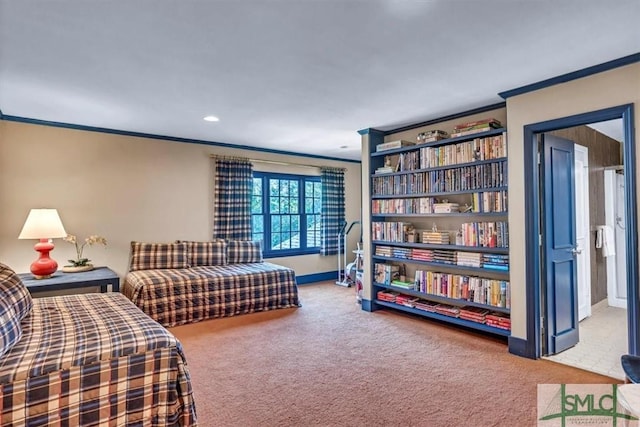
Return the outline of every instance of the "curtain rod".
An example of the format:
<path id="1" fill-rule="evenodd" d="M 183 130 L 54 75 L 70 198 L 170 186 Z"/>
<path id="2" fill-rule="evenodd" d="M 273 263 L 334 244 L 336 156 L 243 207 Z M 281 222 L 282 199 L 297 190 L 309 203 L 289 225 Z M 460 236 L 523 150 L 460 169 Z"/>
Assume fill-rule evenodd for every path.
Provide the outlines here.
<path id="1" fill-rule="evenodd" d="M 226 156 L 222 155 L 210 154 L 210 158 L 219 159 L 234 160 L 246 160 L 252 162 L 271 164 L 286 166 L 291 166 L 308 168 L 321 169 L 329 169 L 345 171 L 347 170 L 346 168 L 322 166 L 307 164 L 295 163 L 279 161 L 268 160 L 260 159 L 254 159 L 237 156 Z"/>

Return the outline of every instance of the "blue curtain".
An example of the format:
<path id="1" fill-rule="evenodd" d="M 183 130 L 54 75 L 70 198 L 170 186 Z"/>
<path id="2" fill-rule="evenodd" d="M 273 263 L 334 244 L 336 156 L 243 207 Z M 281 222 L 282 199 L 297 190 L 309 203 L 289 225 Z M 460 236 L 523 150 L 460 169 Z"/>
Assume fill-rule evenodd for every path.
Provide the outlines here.
<path id="1" fill-rule="evenodd" d="M 251 240 L 251 205 L 252 183 L 252 165 L 248 159 L 229 159 L 221 158 L 215 160 L 215 190 L 213 238 L 219 238 L 237 240 Z"/>
<path id="2" fill-rule="evenodd" d="M 338 252 L 338 234 L 345 220 L 345 201 L 344 178 L 344 171 L 340 169 L 322 168 L 321 171 L 322 195 L 321 218 L 321 255 L 336 255 Z"/>

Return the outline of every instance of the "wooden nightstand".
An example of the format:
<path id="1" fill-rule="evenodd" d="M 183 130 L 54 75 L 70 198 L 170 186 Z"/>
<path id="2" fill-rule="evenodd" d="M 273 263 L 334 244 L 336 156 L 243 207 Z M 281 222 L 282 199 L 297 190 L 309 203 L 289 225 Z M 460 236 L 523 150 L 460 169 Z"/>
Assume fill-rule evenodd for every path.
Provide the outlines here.
<path id="1" fill-rule="evenodd" d="M 19 276 L 31 294 L 48 291 L 63 290 L 100 286 L 101 292 L 105 293 L 108 289 L 108 285 L 112 285 L 112 292 L 119 292 L 120 279 L 116 273 L 107 267 L 96 267 L 94 270 L 76 273 L 65 273 L 61 271 L 57 271 L 51 278 L 43 279 L 35 279 L 31 273 L 21 273 Z"/>

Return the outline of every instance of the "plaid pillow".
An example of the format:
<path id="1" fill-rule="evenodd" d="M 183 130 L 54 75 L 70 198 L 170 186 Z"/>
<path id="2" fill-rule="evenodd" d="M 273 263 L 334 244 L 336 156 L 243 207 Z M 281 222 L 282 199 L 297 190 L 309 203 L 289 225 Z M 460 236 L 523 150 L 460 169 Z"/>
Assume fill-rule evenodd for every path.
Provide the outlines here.
<path id="1" fill-rule="evenodd" d="M 31 295 L 26 287 L 22 282 L 19 276 L 9 267 L 1 263 L 0 264 L 0 299 L 6 302 L 14 308 L 14 312 L 17 317 L 19 322 L 30 313 L 33 304 Z"/>
<path id="2" fill-rule="evenodd" d="M 213 241 L 198 242 L 196 241 L 178 241 L 175 243 L 185 243 L 187 246 L 187 255 L 189 265 L 193 267 L 201 266 L 227 265 L 226 250 L 226 242 L 222 239 L 217 239 Z"/>
<path id="3" fill-rule="evenodd" d="M 19 341 L 22 336 L 22 332 L 20 320 L 15 311 L 13 306 L 8 299 L 3 296 L 0 300 L 0 357 L 6 353 Z"/>
<path id="4" fill-rule="evenodd" d="M 263 262 L 263 256 L 260 242 L 250 241 L 228 240 L 227 243 L 227 259 L 228 263 L 252 263 Z"/>
<path id="5" fill-rule="evenodd" d="M 187 256 L 187 245 L 184 243 L 146 243 L 133 241 L 131 244 L 131 250 L 130 271 L 153 269 L 176 269 L 189 267 Z"/>

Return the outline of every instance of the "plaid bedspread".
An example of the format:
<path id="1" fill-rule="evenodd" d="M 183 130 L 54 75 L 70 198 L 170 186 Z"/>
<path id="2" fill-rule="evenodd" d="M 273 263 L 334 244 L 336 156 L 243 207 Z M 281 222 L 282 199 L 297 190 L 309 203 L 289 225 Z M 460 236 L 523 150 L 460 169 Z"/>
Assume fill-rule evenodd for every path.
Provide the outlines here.
<path id="1" fill-rule="evenodd" d="M 160 323 L 168 327 L 214 318 L 299 306 L 298 292 L 294 271 L 289 268 L 266 262 L 256 263 L 230 264 L 222 266 L 206 266 L 183 269 L 169 269 L 143 270 L 131 272 L 126 275 L 122 292 L 148 315 Z"/>
<path id="2" fill-rule="evenodd" d="M 31 314 L 23 320 L 23 338 L 0 361 L 0 426 L 196 426 L 196 415 L 189 373 L 180 342 L 169 332 L 143 314 L 120 293 L 63 296 L 35 299 Z"/>

